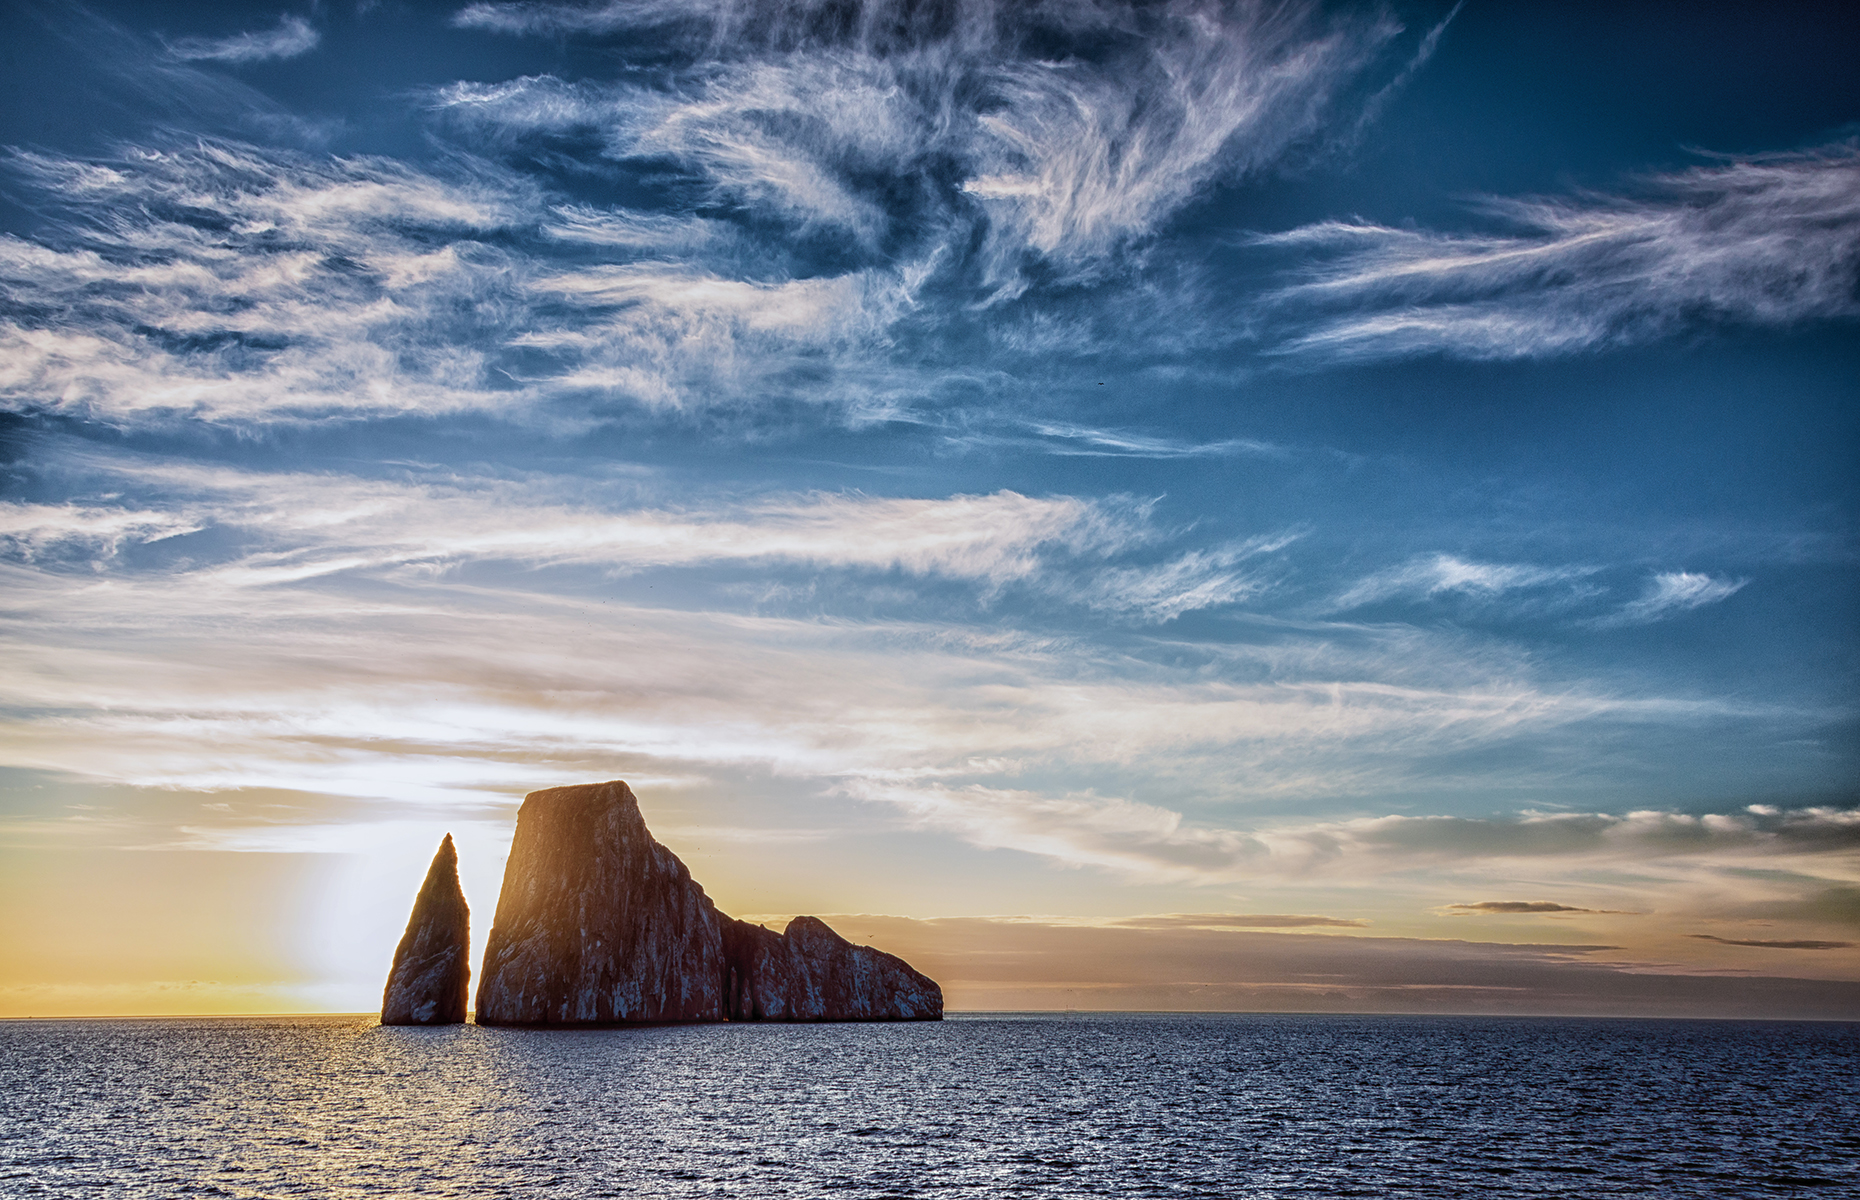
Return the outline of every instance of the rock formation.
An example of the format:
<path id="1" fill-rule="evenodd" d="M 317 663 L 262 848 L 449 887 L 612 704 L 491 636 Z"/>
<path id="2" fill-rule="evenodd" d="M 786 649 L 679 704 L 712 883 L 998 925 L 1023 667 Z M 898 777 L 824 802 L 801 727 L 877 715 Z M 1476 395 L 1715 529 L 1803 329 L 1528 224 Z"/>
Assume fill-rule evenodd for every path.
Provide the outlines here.
<path id="1" fill-rule="evenodd" d="M 407 928 L 398 946 L 384 993 L 381 1022 L 386 1025 L 454 1025 L 465 1021 L 469 978 L 469 912 L 458 877 L 457 856 L 450 833 L 445 835 L 415 901 Z"/>
<path id="2" fill-rule="evenodd" d="M 780 936 L 760 926 L 726 918 L 724 932 L 730 1020 L 812 1021 L 941 1019 L 943 1004 L 940 986 L 893 955 L 848 942 L 816 917 L 795 917 Z"/>
<path id="3" fill-rule="evenodd" d="M 481 973 L 475 1016 L 480 1024 L 598 1024 L 723 1020 L 722 941 L 716 908 L 676 856 L 653 839 L 625 782 L 613 783 L 557 788 L 529 794 L 522 805 Z"/>
<path id="4" fill-rule="evenodd" d="M 522 806 L 480 978 L 476 1009 L 478 1023 L 492 1025 L 561 1025 L 754 1020 L 864 1020 L 941 1019 L 942 999 L 938 986 L 892 955 L 846 942 L 816 918 L 797 917 L 782 935 L 723 916 L 674 854 L 651 838 L 628 785 L 614 782 L 532 792 Z"/>

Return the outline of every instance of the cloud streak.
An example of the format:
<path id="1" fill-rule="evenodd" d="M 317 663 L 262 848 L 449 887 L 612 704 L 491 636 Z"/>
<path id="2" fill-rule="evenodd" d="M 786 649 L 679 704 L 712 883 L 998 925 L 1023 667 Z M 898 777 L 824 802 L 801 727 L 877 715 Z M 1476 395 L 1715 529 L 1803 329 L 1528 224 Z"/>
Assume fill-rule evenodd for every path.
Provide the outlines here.
<path id="1" fill-rule="evenodd" d="M 953 1008 L 1305 1012 L 1448 1012 L 1595 1015 L 1783 1016 L 1848 1020 L 1860 995 L 1860 982 L 1762 977 L 1689 968 L 1604 945 L 1516 944 L 1186 927 L 1170 928 L 1092 926 L 1035 917 L 979 917 L 926 920 L 850 915 L 831 917 L 836 927 L 904 956 L 940 980 Z"/>
<path id="2" fill-rule="evenodd" d="M 1256 175 L 1315 137 L 1401 28 L 1377 16 L 1324 16 L 1314 7 L 1188 3 L 1001 6 L 974 2 L 931 9 L 883 0 L 852 5 L 748 3 L 672 9 L 658 6 L 471 5 L 456 18 L 461 25 L 507 33 L 594 35 L 675 24 L 690 28 L 691 66 L 671 88 L 570 84 L 548 77 L 444 89 L 435 101 L 456 118 L 503 139 L 594 132 L 612 159 L 669 157 L 724 197 L 802 227 L 827 226 L 852 234 L 873 254 L 904 241 L 915 259 L 974 273 L 974 282 L 996 300 L 1024 292 L 1036 261 L 1063 281 L 1092 278 L 1113 267 L 1124 250 L 1148 237 L 1214 180 Z M 979 254 L 963 249 L 981 231 Z"/>
<path id="3" fill-rule="evenodd" d="M 0 504 L 7 706 L 23 716 L 8 738 L 10 762 L 146 785 L 219 787 L 269 786 L 282 768 L 311 790 L 375 795 L 390 777 L 432 796 L 579 771 L 701 777 L 709 765 L 837 782 L 939 828 L 1064 859 L 1217 873 L 1257 852 L 1240 834 L 1199 832 L 1172 809 L 1051 786 L 1052 779 L 1146 772 L 1213 796 L 1363 794 L 1420 771 L 1447 787 L 1440 759 L 1589 725 L 1710 723 L 1748 715 L 1707 703 L 1621 696 L 1535 680 L 1520 662 L 1421 631 L 1317 625 L 1251 645 L 1211 647 L 1148 634 L 1094 641 L 1078 618 L 1150 626 L 1260 593 L 1295 539 L 1280 533 L 1186 549 L 1145 500 L 997 493 L 927 498 L 808 493 L 655 503 L 651 474 L 559 480 L 403 470 L 387 478 L 243 470 L 131 455 L 41 451 L 39 471 L 68 501 Z M 766 597 L 782 587 L 808 599 L 793 605 Z"/>
<path id="4" fill-rule="evenodd" d="M 1244 831 L 1191 823 L 1180 813 L 1152 804 L 1086 793 L 1058 796 L 980 786 L 955 787 L 919 784 L 855 784 L 851 791 L 862 798 L 895 805 L 925 827 L 954 832 L 982 848 L 1019 850 L 1072 866 L 1098 867 L 1144 879 L 1218 883 L 1267 876 L 1331 875 L 1353 871 L 1386 872 L 1434 864 L 1530 859 L 1593 860 L 1831 855 L 1851 857 L 1860 852 L 1860 810 L 1813 808 L 1769 813 L 1690 814 L 1652 809 L 1620 815 L 1593 813 L 1527 813 L 1511 817 L 1389 816 Z M 1593 912 L 1551 904 L 1489 902 L 1448 908 L 1489 913 Z"/>
<path id="5" fill-rule="evenodd" d="M 1164 930 L 1183 929 L 1264 929 L 1287 928 L 1362 928 L 1369 923 L 1359 920 L 1307 915 L 1206 913 L 1185 913 L 1122 918 L 1106 923 L 1117 928 Z"/>
<path id="6" fill-rule="evenodd" d="M 1567 913 L 1591 914 L 1609 911 L 1570 906 L 1552 902 L 1499 901 L 1493 902 L 1458 903 L 1445 906 L 1449 911 L 1491 914 L 1544 914 Z"/>
<path id="7" fill-rule="evenodd" d="M 1187 459 L 1242 456 L 1282 458 L 1289 454 L 1287 448 L 1252 439 L 1225 439 L 1209 442 L 1194 442 L 1124 430 L 1099 428 L 1054 422 L 1031 422 L 1026 426 L 1029 432 L 1046 443 L 1035 442 L 1048 454 L 1074 457 L 1119 457 L 1165 459 Z"/>
<path id="8" fill-rule="evenodd" d="M 320 33 L 301 17 L 284 15 L 275 29 L 253 32 L 244 32 L 224 38 L 185 37 L 166 43 L 169 53 L 181 61 L 213 61 L 237 64 L 291 59 L 308 53 L 320 45 Z"/>
<path id="9" fill-rule="evenodd" d="M 0 273 L 10 292 L 0 309 L 0 403 L 16 411 L 57 411 L 123 425 L 198 420 L 247 424 L 412 414 L 431 418 L 476 411 L 547 426 L 559 411 L 578 428 L 591 408 L 725 409 L 786 400 L 856 409 L 884 406 L 876 390 L 888 328 L 911 303 L 908 273 L 860 271 L 829 277 L 746 279 L 654 256 L 675 245 L 708 246 L 725 239 L 707 222 L 598 213 L 550 204 L 531 181 L 472 159 L 443 177 L 380 158 L 317 159 L 233 142 L 130 150 L 108 162 L 16 153 L 13 171 L 67 211 L 63 226 L 39 242 L 0 237 Z M 593 264 L 573 260 L 576 243 L 636 260 Z M 864 380 L 856 397 L 843 383 Z"/>
<path id="10" fill-rule="evenodd" d="M 1240 569 L 1243 562 L 1282 550 L 1296 540 L 1296 535 L 1271 535 L 1186 553 L 1166 563 L 1141 567 L 1112 567 L 1097 571 L 1077 594 L 1092 608 L 1128 614 L 1156 623 L 1172 620 L 1188 612 L 1234 604 L 1268 588 L 1267 579 Z"/>
<path id="11" fill-rule="evenodd" d="M 1654 575 L 1647 583 L 1642 596 L 1624 606 L 1618 612 L 1593 620 L 1592 625 L 1605 628 L 1647 624 L 1727 599 L 1745 586 L 1748 579 L 1723 579 L 1696 572 L 1670 572 Z"/>
<path id="12" fill-rule="evenodd" d="M 1025 247 L 1079 276 L 1128 240 L 1148 234 L 1216 176 L 1243 177 L 1271 165 L 1316 130 L 1336 90 L 1369 64 L 1398 27 L 1376 22 L 1312 31 L 1308 14 L 1180 5 L 1146 39 L 1145 62 L 1121 64 L 1116 84 L 1080 72 L 1074 64 L 1024 64 L 1003 73 L 993 88 L 1006 105 L 981 117 L 971 171 L 961 189 L 987 206 L 998 260 L 1005 263 Z"/>
<path id="13" fill-rule="evenodd" d="M 1465 235 L 1332 220 L 1254 239 L 1257 246 L 1295 253 L 1306 260 L 1291 270 L 1296 282 L 1273 297 L 1276 308 L 1295 323 L 1276 352 L 1327 363 L 1440 354 L 1472 359 L 1540 358 L 1625 345 L 1715 323 L 1778 327 L 1860 317 L 1860 148 L 1850 141 L 1808 151 L 1726 159 L 1645 180 L 1637 193 L 1483 200 L 1477 211 L 1509 232 Z"/>
<path id="14" fill-rule="evenodd" d="M 512 262 L 482 239 L 529 216 L 535 195 L 514 179 L 448 182 L 382 159 L 319 160 L 227 142 L 182 148 L 127 150 L 119 160 L 99 162 L 23 153 L 13 156 L 15 173 L 62 202 L 73 215 L 55 244 L 0 238 L 0 272 L 11 293 L 0 313 L 0 397 L 11 408 L 63 411 L 115 423 L 179 414 L 209 419 L 259 420 L 321 414 L 498 410 L 521 398 L 489 381 L 483 343 L 508 336 L 493 296 L 508 292 Z"/>
<path id="15" fill-rule="evenodd" d="M 1027 497 L 1011 491 L 933 499 L 878 497 L 855 493 L 782 495 L 711 507 L 657 508 L 626 504 L 628 486 L 613 488 L 609 506 L 590 498 L 588 487 L 565 483 L 554 498 L 533 479 L 448 476 L 432 481 L 253 472 L 170 463 L 114 460 L 105 477 L 149 496 L 161 509 L 106 503 L 0 504 L 0 537 L 23 562 L 73 561 L 101 570 L 127 543 L 145 544 L 212 529 L 243 550 L 211 565 L 189 557 L 186 572 L 254 588 L 333 574 L 413 568 L 453 569 L 472 563 L 594 567 L 611 575 L 730 564 L 880 572 L 972 582 L 992 592 L 1017 581 L 1056 591 L 1078 559 L 1091 580 L 1090 604 L 1160 620 L 1233 597 L 1232 564 L 1282 548 L 1290 539 L 1266 537 L 1145 567 L 1101 568 L 1098 563 L 1163 542 L 1170 534 L 1152 520 L 1153 503 L 1129 498 Z"/>
<path id="16" fill-rule="evenodd" d="M 1460 599 L 1471 612 L 1499 606 L 1512 613 L 1564 613 L 1608 603 L 1608 589 L 1596 580 L 1604 568 L 1591 565 L 1550 565 L 1485 562 L 1434 552 L 1361 577 L 1317 609 L 1328 614 L 1346 613 L 1376 605 Z M 1640 597 L 1596 615 L 1576 619 L 1575 626 L 1591 629 L 1612 629 L 1653 624 L 1727 599 L 1751 582 L 1746 578 L 1728 579 L 1697 572 L 1661 572 L 1645 579 Z"/>
<path id="17" fill-rule="evenodd" d="M 1766 940 L 1732 939 L 1703 934 L 1689 934 L 1690 938 L 1732 946 L 1797 950 L 1827 950 L 1851 948 L 1854 944 L 1850 942 L 1805 939 L 1801 940 Z"/>
<path id="18" fill-rule="evenodd" d="M 1155 248 L 1196 199 L 1327 152 L 1341 114 L 1355 113 L 1404 32 L 1386 15 L 1199 3 L 916 7 L 871 0 L 847 5 L 471 5 L 457 22 L 493 32 L 596 36 L 653 28 L 665 62 L 614 82 L 537 76 L 439 86 L 425 95 L 430 120 L 455 149 L 429 170 L 377 157 L 320 158 L 230 141 L 153 142 L 94 159 L 16 152 L 12 172 L 58 217 L 34 239 L 0 238 L 0 405 L 135 425 L 191 420 L 241 424 L 479 413 L 568 433 L 617 417 L 730 415 L 749 425 L 821 415 L 866 425 L 956 402 L 1003 412 L 1023 408 L 1024 372 L 1090 353 L 1112 359 L 1241 339 L 1315 362 L 1441 352 L 1474 357 L 1528 357 L 1622 344 L 1717 320 L 1779 325 L 1855 316 L 1854 147 L 1727 160 L 1646 180 L 1634 194 L 1487 200 L 1480 212 L 1500 233 L 1438 233 L 1332 221 L 1252 240 L 1294 259 L 1288 284 L 1223 332 L 1204 310 L 1205 279 Z M 1054 453 L 1163 459 L 1279 452 L 1244 437 L 1197 444 L 1050 419 L 1023 421 Z M 272 31 L 176 45 L 198 61 L 256 61 L 313 46 L 315 28 L 292 16 Z M 565 193 L 593 176 L 658 189 L 654 207 L 598 206 Z M 157 70 L 209 91 L 233 84 L 172 63 Z M 242 92 L 241 108 L 286 119 Z"/>
<path id="19" fill-rule="evenodd" d="M 1440 553 L 1418 557 L 1360 580 L 1332 601 L 1331 611 L 1342 612 L 1385 600 L 1405 597 L 1423 599 L 1450 593 L 1487 599 L 1510 591 L 1570 583 L 1594 572 L 1594 568 L 1567 566 L 1546 567 L 1528 564 L 1496 564 L 1471 561 L 1452 555 Z"/>

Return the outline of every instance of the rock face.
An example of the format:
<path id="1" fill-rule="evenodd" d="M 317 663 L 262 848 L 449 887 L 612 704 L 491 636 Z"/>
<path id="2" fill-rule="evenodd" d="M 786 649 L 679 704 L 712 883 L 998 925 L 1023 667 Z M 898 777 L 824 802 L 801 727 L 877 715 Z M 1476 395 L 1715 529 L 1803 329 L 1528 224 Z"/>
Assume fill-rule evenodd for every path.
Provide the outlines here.
<path id="1" fill-rule="evenodd" d="M 941 1019 L 943 998 L 937 985 L 892 955 L 846 942 L 815 917 L 798 917 L 780 934 L 721 915 L 678 858 L 651 837 L 628 785 L 614 782 L 533 792 L 522 807 L 482 971 L 476 1006 L 477 1022 L 490 1025 L 573 1025 L 749 1020 L 804 1021 Z"/>
<path id="2" fill-rule="evenodd" d="M 724 938 L 728 980 L 729 1016 L 730 1020 L 789 1021 L 934 1020 L 943 1016 L 941 987 L 895 956 L 846 941 L 817 917 L 795 917 L 781 934 L 740 921 L 726 920 Z"/>
<path id="3" fill-rule="evenodd" d="M 445 835 L 415 901 L 409 923 L 398 946 L 384 994 L 381 1022 L 386 1025 L 441 1025 L 465 1022 L 469 977 L 469 912 L 459 880 L 456 853 L 450 833 Z"/>
<path id="4" fill-rule="evenodd" d="M 476 1006 L 477 1022 L 490 1025 L 545 1025 L 715 1021 L 725 1019 L 720 922 L 713 904 L 676 856 L 651 837 L 628 785 L 618 781 L 530 793 L 522 806 L 482 970 Z"/>

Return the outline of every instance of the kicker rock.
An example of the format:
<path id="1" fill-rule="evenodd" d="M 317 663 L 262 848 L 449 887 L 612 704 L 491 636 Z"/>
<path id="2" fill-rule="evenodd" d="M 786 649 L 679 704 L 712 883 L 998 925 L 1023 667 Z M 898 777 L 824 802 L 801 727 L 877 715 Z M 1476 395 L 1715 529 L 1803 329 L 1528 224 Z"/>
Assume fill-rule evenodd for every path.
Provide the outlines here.
<path id="1" fill-rule="evenodd" d="M 836 1021 L 941 1020 L 944 1002 L 939 986 L 897 957 L 869 947 L 851 944 L 816 917 L 798 916 L 779 935 L 760 926 L 726 918 L 723 937 L 729 972 L 729 1018 L 734 1021 Z"/>
<path id="2" fill-rule="evenodd" d="M 720 1021 L 726 1018 L 722 937 L 716 908 L 682 863 L 648 833 L 633 793 L 623 781 L 536 791 L 522 805 L 482 970 L 475 1019 L 485 1025 L 550 1025 Z"/>
<path id="3" fill-rule="evenodd" d="M 445 1025 L 465 1022 L 469 979 L 469 912 L 458 877 L 457 856 L 450 833 L 445 835 L 415 901 L 407 928 L 398 946 L 384 994 L 381 1022 L 385 1025 Z"/>

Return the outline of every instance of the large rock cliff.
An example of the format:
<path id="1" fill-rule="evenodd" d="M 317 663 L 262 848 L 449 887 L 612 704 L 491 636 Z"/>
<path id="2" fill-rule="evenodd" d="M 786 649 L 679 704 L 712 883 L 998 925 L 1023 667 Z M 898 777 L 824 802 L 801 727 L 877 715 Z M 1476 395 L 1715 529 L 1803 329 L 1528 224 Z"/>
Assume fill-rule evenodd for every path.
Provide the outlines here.
<path id="1" fill-rule="evenodd" d="M 482 970 L 476 1006 L 476 1021 L 490 1025 L 548 1025 L 715 1021 L 725 1019 L 720 922 L 713 904 L 676 856 L 651 837 L 628 785 L 618 781 L 530 793 L 522 805 Z"/>
<path id="2" fill-rule="evenodd" d="M 482 970 L 476 1008 L 477 1022 L 492 1025 L 575 1025 L 744 1020 L 809 1021 L 941 1019 L 943 998 L 937 985 L 892 955 L 846 942 L 815 917 L 797 917 L 783 935 L 718 914 L 717 909 L 676 856 L 653 839 L 625 782 L 613 782 L 532 792 L 522 806 Z"/>
<path id="3" fill-rule="evenodd" d="M 469 912 L 458 877 L 457 856 L 450 833 L 444 836 L 415 902 L 406 931 L 398 945 L 384 994 L 381 1022 L 387 1025 L 435 1025 L 463 1023 L 466 1017 L 469 976 Z"/>

